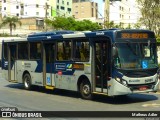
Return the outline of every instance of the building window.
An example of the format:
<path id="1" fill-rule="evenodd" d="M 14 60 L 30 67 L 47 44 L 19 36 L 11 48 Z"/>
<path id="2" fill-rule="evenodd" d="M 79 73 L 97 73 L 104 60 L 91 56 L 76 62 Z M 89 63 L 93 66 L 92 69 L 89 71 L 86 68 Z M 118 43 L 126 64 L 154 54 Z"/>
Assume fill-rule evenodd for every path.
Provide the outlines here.
<path id="1" fill-rule="evenodd" d="M 122 8 L 122 12 L 124 10 L 123 6 Z"/>
<path id="2" fill-rule="evenodd" d="M 6 7 L 4 7 L 4 10 L 6 10 Z"/>
<path id="3" fill-rule="evenodd" d="M 19 9 L 19 6 L 16 6 L 16 9 Z"/>
<path id="4" fill-rule="evenodd" d="M 71 12 L 71 8 L 66 9 L 70 12 Z"/>
<path id="5" fill-rule="evenodd" d="M 62 5 L 61 8 L 61 10 L 64 10 L 65 9 Z"/>
<path id="6" fill-rule="evenodd" d="M 19 14 L 19 13 L 17 13 L 16 15 L 18 18 Z"/>
<path id="7" fill-rule="evenodd" d="M 36 4 L 36 8 L 39 8 L 39 6 L 40 5 Z"/>
<path id="8" fill-rule="evenodd" d="M 78 14 L 78 12 L 75 12 L 75 14 Z"/>
<path id="9" fill-rule="evenodd" d="M 67 5 L 69 5 L 69 2 L 67 2 Z"/>
<path id="10" fill-rule="evenodd" d="M 6 0 L 4 0 L 4 3 L 6 3 Z"/>
<path id="11" fill-rule="evenodd" d="M 39 15 L 39 12 L 36 12 L 36 15 Z"/>
<path id="12" fill-rule="evenodd" d="M 57 9 L 59 9 L 59 6 L 57 4 Z"/>
<path id="13" fill-rule="evenodd" d="M 24 13 L 27 15 L 27 12 Z"/>
<path id="14" fill-rule="evenodd" d="M 62 1 L 62 4 L 64 4 L 64 1 Z"/>
<path id="15" fill-rule="evenodd" d="M 57 3 L 59 3 L 59 0 L 57 0 Z"/>

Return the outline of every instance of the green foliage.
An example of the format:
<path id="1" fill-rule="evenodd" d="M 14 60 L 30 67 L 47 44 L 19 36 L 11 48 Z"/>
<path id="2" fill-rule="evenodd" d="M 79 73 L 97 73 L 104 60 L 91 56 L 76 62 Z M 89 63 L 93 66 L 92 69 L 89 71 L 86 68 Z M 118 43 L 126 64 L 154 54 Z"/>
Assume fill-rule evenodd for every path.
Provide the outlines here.
<path id="1" fill-rule="evenodd" d="M 159 44 L 160 42 L 160 36 L 156 36 L 156 39 Z"/>
<path id="2" fill-rule="evenodd" d="M 140 19 L 140 23 L 148 29 L 153 31 L 157 34 L 155 35 L 160 35 L 160 21 L 159 23 L 160 19 L 160 0 L 137 0 L 138 3 L 140 7 L 139 9 L 140 9 L 142 17 Z"/>
<path id="3" fill-rule="evenodd" d="M 17 17 L 13 16 L 14 17 L 7 17 L 3 18 L 2 22 L 0 26 L 1 27 L 7 25 L 9 25 L 10 31 L 10 35 L 12 35 L 12 29 L 16 29 L 16 25 L 17 23 L 21 26 L 22 23 L 21 22 Z"/>
<path id="4" fill-rule="evenodd" d="M 1 35 L 0 33 L 0 37 L 18 37 L 18 35 L 11 35 L 6 33 L 2 33 Z"/>
<path id="5" fill-rule="evenodd" d="M 94 23 L 88 20 L 78 21 L 77 22 L 74 18 L 70 17 L 66 18 L 67 17 L 55 17 L 55 18 L 51 20 L 47 19 L 46 18 L 45 23 L 49 26 L 50 26 L 55 29 L 58 30 L 70 30 L 81 31 L 90 30 L 94 30 L 101 29 L 102 27 L 96 23 Z"/>

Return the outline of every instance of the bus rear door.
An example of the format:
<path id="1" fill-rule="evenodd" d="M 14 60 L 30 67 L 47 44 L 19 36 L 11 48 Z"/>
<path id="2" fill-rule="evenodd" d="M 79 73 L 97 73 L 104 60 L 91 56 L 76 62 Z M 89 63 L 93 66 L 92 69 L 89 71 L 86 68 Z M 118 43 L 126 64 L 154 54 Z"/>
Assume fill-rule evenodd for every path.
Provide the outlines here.
<path id="1" fill-rule="evenodd" d="M 44 70 L 43 68 L 44 80 L 44 84 L 47 89 L 53 89 L 54 85 L 55 87 L 54 76 L 54 58 L 55 54 L 54 56 L 55 50 L 54 52 L 55 48 L 55 43 L 44 43 L 43 58 L 43 66 Z"/>
<path id="2" fill-rule="evenodd" d="M 111 64 L 109 57 L 110 53 L 109 55 L 110 44 L 109 40 L 106 40 L 106 38 L 97 38 L 99 39 L 95 41 L 95 46 L 94 44 L 95 48 L 95 52 L 93 52 L 95 57 L 95 63 L 94 61 L 95 68 L 94 66 L 95 70 L 95 72 L 94 76 L 95 74 L 94 81 L 95 79 L 94 83 L 96 84 L 94 84 L 95 90 L 93 91 L 103 93 L 107 94 L 107 88 L 108 84 L 107 82 L 110 76 L 110 62 Z"/>

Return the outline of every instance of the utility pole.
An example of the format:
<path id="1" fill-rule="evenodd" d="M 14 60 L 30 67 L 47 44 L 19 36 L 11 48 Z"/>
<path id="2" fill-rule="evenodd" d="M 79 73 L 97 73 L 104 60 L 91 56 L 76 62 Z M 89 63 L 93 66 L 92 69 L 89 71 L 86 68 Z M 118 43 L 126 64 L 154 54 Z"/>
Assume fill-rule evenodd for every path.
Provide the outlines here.
<path id="1" fill-rule="evenodd" d="M 105 22 L 104 22 L 104 27 L 106 27 L 109 28 L 109 13 L 111 12 L 109 11 L 110 10 L 110 0 L 105 0 L 105 16 L 104 16 L 105 20 L 104 20 Z M 107 26 L 105 26 L 105 23 Z M 107 24 L 106 23 L 107 23 Z"/>
<path id="2" fill-rule="evenodd" d="M 47 13 L 48 5 L 46 1 L 45 6 L 45 21 L 47 18 Z M 48 24 L 44 23 L 44 27 L 46 32 L 47 32 L 47 25 Z"/>

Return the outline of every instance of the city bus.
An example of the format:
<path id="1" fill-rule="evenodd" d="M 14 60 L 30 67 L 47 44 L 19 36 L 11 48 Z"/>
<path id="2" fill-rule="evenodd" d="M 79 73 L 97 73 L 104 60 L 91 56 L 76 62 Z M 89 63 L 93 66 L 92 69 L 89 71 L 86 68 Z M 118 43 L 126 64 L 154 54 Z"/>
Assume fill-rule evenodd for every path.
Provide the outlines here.
<path id="1" fill-rule="evenodd" d="M 80 33 L 72 32 L 67 33 L 55 32 L 46 32 L 36 33 L 32 35 L 28 35 L 27 38 L 13 39 L 9 41 L 3 41 L 2 46 L 2 73 L 5 79 L 11 82 L 22 83 L 25 89 L 29 90 L 34 86 L 41 86 L 51 90 L 56 89 L 61 89 L 73 91 L 78 91 L 84 99 L 91 99 L 94 94 L 98 94 L 112 96 L 126 95 L 134 93 L 139 93 L 156 92 L 159 88 L 157 55 L 156 40 L 154 32 L 147 30 L 142 30 L 130 29 L 126 30 L 114 29 L 108 30 L 101 30 L 86 32 L 78 32 Z"/>

